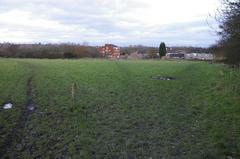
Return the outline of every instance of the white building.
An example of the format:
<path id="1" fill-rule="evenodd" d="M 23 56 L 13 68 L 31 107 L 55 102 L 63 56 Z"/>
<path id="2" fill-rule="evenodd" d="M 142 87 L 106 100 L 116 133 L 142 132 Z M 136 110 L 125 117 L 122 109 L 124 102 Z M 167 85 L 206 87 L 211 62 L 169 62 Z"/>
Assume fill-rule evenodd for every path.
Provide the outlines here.
<path id="1" fill-rule="evenodd" d="M 189 53 L 185 54 L 185 59 L 192 60 L 213 60 L 214 59 L 214 55 L 209 53 Z"/>

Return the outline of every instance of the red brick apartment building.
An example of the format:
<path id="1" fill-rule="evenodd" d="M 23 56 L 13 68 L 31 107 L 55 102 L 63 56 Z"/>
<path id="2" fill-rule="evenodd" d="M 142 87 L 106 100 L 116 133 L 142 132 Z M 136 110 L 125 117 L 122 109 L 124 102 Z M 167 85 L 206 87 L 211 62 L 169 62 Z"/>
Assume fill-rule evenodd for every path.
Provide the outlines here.
<path id="1" fill-rule="evenodd" d="M 112 44 L 104 44 L 106 45 L 98 48 L 97 47 L 98 52 L 104 57 L 109 58 L 120 58 L 120 47 L 117 46 Z"/>

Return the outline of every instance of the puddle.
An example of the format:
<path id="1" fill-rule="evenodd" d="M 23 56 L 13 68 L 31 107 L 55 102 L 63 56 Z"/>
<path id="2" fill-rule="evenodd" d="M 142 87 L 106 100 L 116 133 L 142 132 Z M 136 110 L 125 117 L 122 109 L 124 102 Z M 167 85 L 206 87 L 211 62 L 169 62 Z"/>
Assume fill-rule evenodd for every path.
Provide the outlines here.
<path id="1" fill-rule="evenodd" d="M 157 80 L 164 80 L 168 81 L 172 80 L 176 80 L 176 78 L 175 77 L 163 76 L 154 76 L 156 77 L 152 76 L 151 78 Z"/>
<path id="2" fill-rule="evenodd" d="M 5 105 L 4 103 L 3 109 L 12 109 L 13 105 L 12 103 L 6 103 Z"/>
<path id="3" fill-rule="evenodd" d="M 33 104 L 29 104 L 27 107 L 27 109 L 31 111 L 35 110 L 35 108 Z"/>

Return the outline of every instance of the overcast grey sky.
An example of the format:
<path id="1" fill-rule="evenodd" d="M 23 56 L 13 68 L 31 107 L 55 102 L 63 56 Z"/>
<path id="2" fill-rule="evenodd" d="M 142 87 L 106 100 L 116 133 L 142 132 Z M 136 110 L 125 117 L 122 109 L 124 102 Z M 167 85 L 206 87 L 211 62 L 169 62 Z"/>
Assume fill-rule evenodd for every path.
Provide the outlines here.
<path id="1" fill-rule="evenodd" d="M 37 42 L 50 43 L 68 42 L 81 43 L 86 41 L 93 45 L 100 45 L 106 43 L 113 43 L 119 45 L 134 45 L 139 44 L 151 46 L 159 45 L 159 42 L 163 41 L 172 46 L 178 45 L 193 46 L 208 46 L 214 43 L 217 39 L 214 30 L 209 26 L 216 27 L 216 24 L 209 15 L 214 13 L 219 5 L 219 0 L 0 0 L 0 42 L 34 43 Z"/>

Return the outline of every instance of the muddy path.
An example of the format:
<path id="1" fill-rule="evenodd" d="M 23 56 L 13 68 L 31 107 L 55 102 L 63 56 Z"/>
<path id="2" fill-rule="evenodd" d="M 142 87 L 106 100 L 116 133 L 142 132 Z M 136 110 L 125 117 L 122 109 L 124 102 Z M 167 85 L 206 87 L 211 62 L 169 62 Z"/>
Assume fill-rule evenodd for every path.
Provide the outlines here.
<path id="1" fill-rule="evenodd" d="M 26 83 L 27 87 L 26 94 L 27 97 L 25 106 L 23 108 L 22 106 L 21 114 L 14 127 L 7 137 L 3 144 L 0 148 L 0 158 L 19 158 L 19 156 L 17 156 L 13 153 L 18 149 L 19 149 L 19 144 L 20 146 L 24 146 L 25 145 L 21 145 L 22 140 L 24 137 L 24 128 L 25 128 L 27 123 L 31 118 L 31 117 L 35 110 L 36 109 L 33 98 L 34 98 L 33 84 L 34 72 L 33 67 L 30 66 L 26 64 L 23 65 L 26 65 L 31 71 L 30 70 L 30 75 L 28 78 Z"/>

